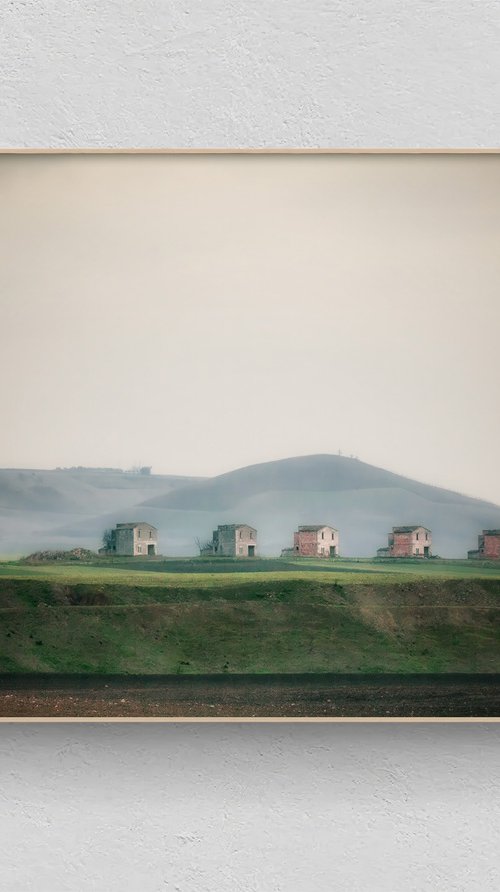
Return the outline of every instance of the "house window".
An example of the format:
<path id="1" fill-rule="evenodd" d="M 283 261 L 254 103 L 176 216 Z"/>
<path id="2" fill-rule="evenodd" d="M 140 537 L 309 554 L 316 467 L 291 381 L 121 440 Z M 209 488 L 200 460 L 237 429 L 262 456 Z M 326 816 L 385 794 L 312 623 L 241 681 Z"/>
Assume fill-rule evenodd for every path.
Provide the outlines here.
<path id="1" fill-rule="evenodd" d="M 425 539 L 428 540 L 428 535 L 426 532 L 425 537 Z"/>
<path id="2" fill-rule="evenodd" d="M 240 555 L 243 554 L 243 546 L 239 546 L 239 553 Z"/>
<path id="3" fill-rule="evenodd" d="M 332 531 L 331 539 L 332 538 L 333 541 L 335 537 L 335 535 Z"/>
<path id="4" fill-rule="evenodd" d="M 138 533 L 138 538 L 141 538 L 141 531 L 139 528 Z"/>
<path id="5" fill-rule="evenodd" d="M 419 556 L 419 548 L 417 547 L 415 552 L 417 556 L 418 554 Z"/>
<path id="6" fill-rule="evenodd" d="M 138 545 L 137 548 L 138 553 L 142 553 L 142 545 Z"/>
<path id="7" fill-rule="evenodd" d="M 418 542 L 419 538 L 419 534 L 417 531 L 416 535 L 416 539 Z"/>
<path id="8" fill-rule="evenodd" d="M 242 532 L 240 529 L 239 534 L 239 538 L 242 539 Z"/>
<path id="9" fill-rule="evenodd" d="M 321 533 L 321 538 L 324 539 L 324 532 Z"/>
<path id="10" fill-rule="evenodd" d="M 152 536 L 152 531 L 149 531 L 149 537 L 151 540 Z"/>

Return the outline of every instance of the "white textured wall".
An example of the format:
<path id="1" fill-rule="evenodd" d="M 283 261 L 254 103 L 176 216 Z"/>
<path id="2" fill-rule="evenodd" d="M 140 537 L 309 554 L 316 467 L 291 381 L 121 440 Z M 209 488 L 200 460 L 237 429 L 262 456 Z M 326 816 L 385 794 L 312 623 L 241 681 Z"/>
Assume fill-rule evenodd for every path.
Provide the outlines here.
<path id="1" fill-rule="evenodd" d="M 405 892 L 497 891 L 499 887 L 500 807 L 500 725 L 231 725 L 63 725 L 1 726 L 0 791 L 1 887 L 9 892 L 129 892 L 241 892 L 346 892 Z"/>
<path id="2" fill-rule="evenodd" d="M 5 146 L 330 146 L 493 146 L 500 142 L 500 83 L 497 58 L 500 41 L 500 11 L 498 0 L 290 0 L 68 0 L 4 1 L 0 34 L 0 97 L 1 143 Z"/>
<path id="3" fill-rule="evenodd" d="M 499 889 L 500 725 L 469 725 L 21 725 L 0 726 L 0 885 L 8 891 L 75 892 L 93 890 L 254 892 L 456 890 L 495 890 Z M 255 0 L 251 2 L 124 0 L 30 0 L 3 4 L 0 43 L 0 144 L 4 146 L 492 146 L 500 143 L 499 4 L 493 0 L 451 0 L 405 3 L 396 0 Z"/>

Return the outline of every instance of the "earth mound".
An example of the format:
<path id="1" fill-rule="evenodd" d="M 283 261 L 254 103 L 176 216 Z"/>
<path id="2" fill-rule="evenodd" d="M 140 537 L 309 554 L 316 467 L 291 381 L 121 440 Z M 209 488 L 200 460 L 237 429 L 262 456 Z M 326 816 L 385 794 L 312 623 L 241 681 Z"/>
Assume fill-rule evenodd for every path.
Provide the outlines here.
<path id="1" fill-rule="evenodd" d="M 94 560 L 99 556 L 91 550 L 79 547 L 68 550 L 47 550 L 34 552 L 23 559 L 23 563 L 37 563 L 61 561 L 80 561 L 82 562 Z"/>

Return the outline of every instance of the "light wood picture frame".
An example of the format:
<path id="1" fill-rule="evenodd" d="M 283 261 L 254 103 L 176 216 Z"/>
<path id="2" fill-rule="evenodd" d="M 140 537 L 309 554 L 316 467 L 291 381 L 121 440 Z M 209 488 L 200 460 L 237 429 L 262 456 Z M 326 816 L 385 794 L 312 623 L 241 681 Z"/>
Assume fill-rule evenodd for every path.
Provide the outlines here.
<path id="1" fill-rule="evenodd" d="M 465 379 L 486 386 L 482 373 L 500 371 L 490 350 L 495 339 L 495 202 L 500 176 L 500 149 L 53 149 L 0 149 L 0 229 L 3 234 L 3 378 L 6 383 L 4 458 L 0 456 L 0 722 L 422 722 L 500 722 L 500 518 L 498 483 L 488 478 L 498 426 L 491 401 L 479 396 L 473 414 L 457 405 Z M 135 374 L 157 379 L 161 369 L 176 383 L 192 357 L 203 356 L 185 397 L 165 401 L 178 432 L 184 423 L 193 447 L 176 434 L 173 464 L 152 475 L 147 455 L 132 457 L 141 411 L 159 415 L 165 398 L 149 396 L 143 406 L 132 383 L 129 422 L 117 410 L 126 404 L 115 383 L 127 351 Z M 247 401 L 269 403 L 262 416 L 235 403 L 240 390 L 222 377 L 222 327 L 243 333 L 227 355 L 241 374 L 241 356 L 249 360 Z M 80 463 L 79 438 L 99 458 L 112 452 L 93 447 L 108 425 L 132 434 L 122 461 L 134 470 Z M 154 178 L 162 164 L 181 159 L 190 164 L 218 157 L 217 178 L 199 205 L 200 184 L 211 177 L 207 169 L 191 179 L 184 163 L 181 180 L 155 196 Z M 406 387 L 428 401 L 442 361 L 439 407 L 421 417 L 434 419 L 435 465 L 417 457 L 422 428 L 415 397 L 401 403 Z M 351 424 L 368 406 L 380 451 L 363 442 L 363 462 L 348 451 L 335 424 Z M 112 166 L 114 158 L 127 159 L 126 188 L 106 192 L 101 165 L 98 179 L 84 173 L 90 156 Z M 400 246 L 412 264 L 410 237 L 415 238 L 415 282 L 398 274 L 397 220 L 415 214 Z M 400 158 L 399 184 L 427 158 L 427 169 L 408 192 L 377 187 L 377 159 L 387 185 Z M 295 406 L 299 434 L 278 457 L 281 392 L 288 417 Z M 373 391 L 372 382 L 389 381 L 399 362 L 407 372 L 415 355 L 418 382 L 395 383 L 393 393 Z M 214 311 L 201 310 L 202 276 L 192 273 L 198 258 L 224 292 L 218 305 L 215 285 L 206 289 Z M 321 188 L 318 160 L 326 171 L 350 158 L 368 162 L 361 183 L 359 163 Z M 453 473 L 437 444 L 461 436 L 470 429 Z M 419 299 L 417 289 L 432 279 L 417 268 L 430 249 L 439 283 Z M 232 283 L 240 283 L 251 324 L 221 281 L 224 261 Z M 157 159 L 146 184 L 152 213 L 130 168 Z M 91 355 L 102 376 L 109 347 L 110 384 L 104 379 L 98 413 Z M 253 166 L 267 164 L 265 179 L 242 187 L 247 156 Z M 332 273 L 329 235 L 340 238 L 342 273 Z M 273 176 L 281 157 L 299 164 L 274 188 Z M 260 374 L 256 399 L 251 382 L 261 349 L 269 381 Z M 374 270 L 383 270 L 372 288 L 380 315 L 362 292 Z M 216 396 L 210 386 L 208 338 L 213 338 Z M 58 177 L 57 160 L 79 166 L 79 175 Z M 241 443 L 256 440 L 240 459 L 223 441 Z M 331 297 L 342 312 L 334 314 L 327 291 L 343 284 L 347 297 Z M 143 422 L 168 442 L 166 421 Z M 438 335 L 450 328 L 458 348 L 440 345 Z M 492 439 L 473 461 L 471 452 L 488 430 Z M 301 384 L 316 356 L 321 377 Z M 150 300 L 166 283 L 164 251 L 169 260 L 168 295 Z M 247 258 L 243 234 L 255 233 L 255 252 Z M 363 425 L 348 439 L 348 449 L 359 449 Z M 432 218 L 435 246 L 429 248 L 424 222 Z M 190 426 L 189 416 L 202 410 L 205 428 Z M 259 218 L 262 196 L 270 196 L 265 215 L 276 227 Z M 394 442 L 399 423 L 400 436 L 408 455 L 399 456 Z M 141 253 L 134 271 L 129 260 L 136 239 Z M 268 283 L 269 296 L 251 296 L 258 283 Z M 225 182 L 224 159 L 239 171 Z M 231 188 L 239 197 L 224 206 L 224 191 Z M 109 266 L 103 260 L 109 238 L 114 254 Z M 287 392 L 286 371 L 297 391 L 293 401 Z M 399 422 L 384 435 L 384 423 L 398 414 Z M 180 466 L 183 453 L 194 463 L 192 472 Z M 475 270 L 479 285 L 473 299 L 469 294 Z M 316 438 L 303 432 L 316 423 L 321 427 Z M 168 219 L 170 244 L 159 236 Z M 192 396 L 205 379 L 208 395 Z M 372 328 L 358 332 L 364 312 Z M 363 370 L 355 386 L 351 378 L 357 364 Z M 106 472 L 123 474 L 117 487 Z M 475 171 L 464 185 L 464 164 Z M 103 309 L 108 291 L 114 311 Z M 447 173 L 440 191 L 438 167 Z M 262 528 L 268 540 L 259 556 Z M 176 242 L 176 213 L 183 235 Z M 74 368 L 86 351 L 85 369 Z M 363 206 L 372 222 L 363 228 Z M 111 232 L 113 219 L 123 247 Z M 391 362 L 382 377 L 375 369 Z"/>

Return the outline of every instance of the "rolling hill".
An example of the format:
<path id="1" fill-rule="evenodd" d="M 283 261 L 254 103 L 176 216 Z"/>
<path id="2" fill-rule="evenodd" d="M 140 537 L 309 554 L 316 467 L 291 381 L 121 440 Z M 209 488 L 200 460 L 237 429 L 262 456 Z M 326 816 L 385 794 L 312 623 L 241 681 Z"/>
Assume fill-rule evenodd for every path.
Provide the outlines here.
<path id="1" fill-rule="evenodd" d="M 327 523 L 339 528 L 341 553 L 347 556 L 373 556 L 377 547 L 387 543 L 387 533 L 394 524 L 421 523 L 434 531 L 435 551 L 443 556 L 465 557 L 467 549 L 475 545 L 478 533 L 484 526 L 500 525 L 500 507 L 492 504 L 410 479 L 345 456 L 331 455 L 312 455 L 253 465 L 180 487 L 145 501 L 144 506 L 155 513 L 156 525 L 165 524 L 169 518 L 179 529 L 196 528 L 201 538 L 217 523 L 246 521 L 258 529 L 260 553 L 275 554 L 291 543 L 293 530 L 301 523 Z"/>
<path id="2" fill-rule="evenodd" d="M 174 491 L 148 500 L 145 504 L 158 507 L 179 508 L 186 510 L 221 510 L 232 509 L 240 501 L 268 492 L 280 492 L 319 493 L 367 490 L 402 489 L 422 498 L 441 502 L 459 504 L 465 501 L 477 501 L 458 494 L 409 479 L 349 457 L 327 454 L 296 457 L 249 466 L 178 488 Z"/>
<path id="3" fill-rule="evenodd" d="M 165 494 L 177 485 L 184 485 L 200 480 L 200 478 L 162 475 L 144 475 L 111 469 L 72 468 L 51 470 L 21 469 L 0 469 L 0 556 L 23 554 L 39 548 L 72 547 L 75 543 L 96 549 L 99 545 L 103 529 L 128 515 L 135 505 L 156 494 Z"/>
<path id="4" fill-rule="evenodd" d="M 264 555 L 277 554 L 292 543 L 292 533 L 299 523 L 328 523 L 340 529 L 340 552 L 345 556 L 371 556 L 379 546 L 387 543 L 387 533 L 394 524 L 421 523 L 433 530 L 434 552 L 444 557 L 465 557 L 468 548 L 473 548 L 482 527 L 500 527 L 500 506 L 419 482 L 351 458 L 335 455 L 311 455 L 252 465 L 211 478 L 199 478 L 158 475 L 143 476 L 118 472 L 83 469 L 44 471 L 0 470 L 0 555 L 24 554 L 39 548 L 99 547 L 103 529 L 121 520 L 145 520 L 159 528 L 161 550 L 168 555 L 187 555 L 196 553 L 195 538 L 207 539 L 217 524 L 243 521 L 257 527 L 259 552 Z"/>

